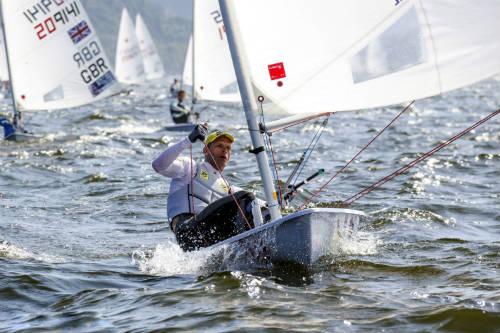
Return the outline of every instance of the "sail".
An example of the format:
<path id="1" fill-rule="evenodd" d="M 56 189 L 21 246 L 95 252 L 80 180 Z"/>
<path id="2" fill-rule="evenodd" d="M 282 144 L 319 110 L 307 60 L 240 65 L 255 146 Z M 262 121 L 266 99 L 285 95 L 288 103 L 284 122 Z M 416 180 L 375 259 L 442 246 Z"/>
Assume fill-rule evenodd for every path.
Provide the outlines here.
<path id="1" fill-rule="evenodd" d="M 90 103 L 117 93 L 120 88 L 111 69 L 110 64 L 93 26 L 80 0 L 42 2 L 38 0 L 24 0 L 22 1 L 2 1 L 3 16 L 5 27 L 6 41 L 10 62 L 15 102 L 20 110 L 35 110 L 69 108 Z"/>
<path id="2" fill-rule="evenodd" d="M 7 81 L 9 80 L 8 67 L 7 62 L 5 45 L 3 35 L 3 33 L 0 33 L 0 81 Z"/>
<path id="3" fill-rule="evenodd" d="M 194 62 L 195 94 L 197 99 L 202 100 L 208 100 L 226 102 L 241 102 L 238 86 L 233 66 L 226 36 L 225 29 L 217 0 L 194 0 L 194 23 L 193 32 Z"/>
<path id="4" fill-rule="evenodd" d="M 265 0 L 239 1 L 229 0 L 237 27 L 238 41 L 245 53 L 250 78 L 256 97 L 263 96 L 265 103 L 270 103 L 269 109 L 285 110 L 289 114 L 317 113 L 371 108 L 402 103 L 406 101 L 428 97 L 465 86 L 492 76 L 500 72 L 500 0 L 377 0 L 335 1 L 313 0 Z"/>
<path id="5" fill-rule="evenodd" d="M 188 46 L 188 48 L 186 54 L 184 65 L 182 80 L 182 85 L 184 90 L 186 86 L 192 86 L 193 72 L 192 73 L 193 65 L 193 49 L 192 51 L 193 45 L 193 40 L 191 35 Z"/>
<path id="6" fill-rule="evenodd" d="M 155 44 L 150 34 L 148 29 L 141 16 L 139 13 L 136 17 L 136 34 L 139 44 L 143 60 L 144 66 L 145 75 L 147 80 L 154 80 L 162 78 L 165 74 L 163 65 Z"/>
<path id="7" fill-rule="evenodd" d="M 144 68 L 141 52 L 135 31 L 134 25 L 126 8 L 123 8 L 122 13 L 117 45 L 115 66 L 117 79 L 120 82 L 128 84 L 139 84 L 144 82 L 146 78 Z"/>

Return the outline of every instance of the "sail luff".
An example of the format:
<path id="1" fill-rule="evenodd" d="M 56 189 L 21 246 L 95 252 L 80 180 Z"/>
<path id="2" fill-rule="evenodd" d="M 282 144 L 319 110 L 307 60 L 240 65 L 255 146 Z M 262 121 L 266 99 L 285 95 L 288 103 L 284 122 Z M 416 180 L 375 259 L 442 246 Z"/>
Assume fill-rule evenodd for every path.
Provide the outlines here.
<path id="1" fill-rule="evenodd" d="M 239 41 L 239 37 L 238 28 L 234 19 L 232 4 L 231 0 L 219 0 L 220 7 L 226 29 L 229 45 L 239 87 L 248 126 L 261 177 L 263 184 L 265 197 L 271 214 L 271 218 L 273 221 L 281 218 L 281 214 L 274 185 L 268 160 L 264 145 L 259 129 L 256 112 L 257 108 L 256 100 L 254 96 L 244 52 Z"/>

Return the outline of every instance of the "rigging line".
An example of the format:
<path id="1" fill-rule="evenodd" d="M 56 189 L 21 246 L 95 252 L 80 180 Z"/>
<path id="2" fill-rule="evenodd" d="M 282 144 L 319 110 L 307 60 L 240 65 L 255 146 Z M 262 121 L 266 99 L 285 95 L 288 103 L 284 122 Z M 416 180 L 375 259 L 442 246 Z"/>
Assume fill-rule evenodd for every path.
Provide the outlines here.
<path id="1" fill-rule="evenodd" d="M 345 204 L 350 205 L 364 196 L 398 176 L 405 173 L 412 168 L 429 157 L 433 155 L 442 149 L 448 146 L 457 140 L 461 138 L 499 114 L 500 114 L 500 108 L 498 110 L 492 113 L 461 132 L 430 150 L 406 165 L 361 191 L 344 201 Z"/>
<path id="2" fill-rule="evenodd" d="M 321 126 L 315 134 L 311 142 L 305 152 L 306 153 L 304 159 L 301 164 L 301 165 L 297 174 L 294 178 L 293 181 L 293 185 L 296 185 L 296 183 L 301 175 L 308 161 L 316 147 L 328 123 L 330 116 L 329 114 L 328 117 L 323 121 Z"/>
<path id="3" fill-rule="evenodd" d="M 276 182 L 278 189 L 279 200 L 281 208 L 283 208 L 283 190 L 279 180 L 280 180 L 279 174 L 278 172 L 277 163 L 275 157 L 274 151 L 271 139 L 272 138 L 268 136 L 269 145 L 273 163 L 275 172 L 276 174 Z"/>
<path id="4" fill-rule="evenodd" d="M 194 196 L 194 174 L 193 163 L 192 144 L 190 146 L 190 161 L 191 179 L 191 191 L 193 194 Z M 196 220 L 196 213 L 194 205 L 194 199 L 193 196 L 190 200 L 191 202 L 191 206 L 194 217 Z M 189 196 L 188 197 L 189 199 Z"/>
<path id="5" fill-rule="evenodd" d="M 231 191 L 231 186 L 224 176 L 217 163 L 213 155 L 208 146 L 205 142 L 203 142 L 205 147 L 214 163 L 218 172 L 228 188 L 228 191 L 236 205 L 245 220 L 246 223 L 250 230 L 252 227 L 246 216 L 246 215 L 237 200 L 232 190 Z"/>
<path id="6" fill-rule="evenodd" d="M 313 192 L 312 196 L 307 199 L 305 203 L 301 206 L 301 210 L 308 205 L 312 200 L 312 199 L 316 197 L 339 175 L 358 157 L 377 139 L 394 123 L 408 110 L 412 108 L 411 107 L 416 101 L 412 101 L 387 125 L 371 140 L 345 165 L 338 171 L 322 186 L 314 192 Z"/>
<path id="7" fill-rule="evenodd" d="M 276 161 L 273 147 L 272 145 L 271 136 L 264 132 L 260 134 L 263 135 L 265 145 L 269 147 L 268 155 L 270 155 L 273 167 L 273 174 L 275 182 L 278 188 L 279 202 L 281 208 L 283 208 L 283 190 L 280 183 L 280 179 L 279 175 Z M 260 115 L 263 127 L 266 128 L 265 121 L 265 117 L 264 113 L 263 104 L 264 99 L 258 99 L 260 106 L 261 113 Z"/>

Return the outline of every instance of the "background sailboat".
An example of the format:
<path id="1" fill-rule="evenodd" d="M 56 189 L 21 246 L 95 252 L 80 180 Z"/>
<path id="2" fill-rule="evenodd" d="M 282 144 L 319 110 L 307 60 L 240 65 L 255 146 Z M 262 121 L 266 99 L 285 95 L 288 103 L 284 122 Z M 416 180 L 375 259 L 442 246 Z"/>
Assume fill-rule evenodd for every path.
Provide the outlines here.
<path id="1" fill-rule="evenodd" d="M 164 68 L 160 57 L 155 44 L 149 32 L 149 31 L 140 14 L 136 15 L 136 34 L 138 39 L 143 61 L 145 74 L 147 80 L 156 80 L 164 77 L 165 75 Z"/>
<path id="2" fill-rule="evenodd" d="M 241 101 L 237 84 L 236 78 L 232 64 L 225 29 L 217 0 L 195 0 L 193 6 L 193 32 L 188 49 L 184 68 L 183 81 L 183 85 L 191 85 L 193 98 L 197 101 L 206 101 L 227 102 L 236 103 Z"/>
<path id="3" fill-rule="evenodd" d="M 500 3 L 494 0 L 484 1 L 458 0 L 454 2 L 435 0 L 374 2 L 369 0 L 350 2 L 264 0 L 248 1 L 219 0 L 221 7 L 254 150 L 257 159 L 272 222 L 225 241 L 243 247 L 265 238 L 271 248 L 265 255 L 271 260 L 285 261 L 308 266 L 328 252 L 340 227 L 355 224 L 363 213 L 336 209 L 302 209 L 282 219 L 257 118 L 258 103 L 266 101 L 269 109 L 280 109 L 294 115 L 306 115 L 391 105 L 438 94 L 465 86 L 500 73 L 500 40 L 496 33 L 500 28 L 500 23 L 497 18 L 500 11 Z"/>
<path id="4" fill-rule="evenodd" d="M 20 126 L 21 111 L 69 108 L 85 105 L 117 93 L 119 88 L 107 57 L 87 13 L 79 0 L 60 4 L 54 3 L 46 9 L 45 13 L 34 14 L 29 10 L 39 1 L 1 1 L 7 59 L 13 99 L 14 121 Z M 8 137 L 12 139 L 24 135 L 18 131 L 15 136 Z M 64 19 L 60 19 L 63 12 Z"/>
<path id="5" fill-rule="evenodd" d="M 146 74 L 144 69 L 144 65 L 140 48 L 132 20 L 126 8 L 123 8 L 122 12 L 116 52 L 115 70 L 118 81 L 127 84 L 140 84 L 144 82 L 146 78 Z"/>

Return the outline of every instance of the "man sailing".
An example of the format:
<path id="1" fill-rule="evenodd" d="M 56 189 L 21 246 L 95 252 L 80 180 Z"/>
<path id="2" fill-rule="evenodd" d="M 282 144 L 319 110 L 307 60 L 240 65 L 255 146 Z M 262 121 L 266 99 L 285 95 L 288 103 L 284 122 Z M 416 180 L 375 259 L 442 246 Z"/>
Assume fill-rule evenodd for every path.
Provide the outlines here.
<path id="1" fill-rule="evenodd" d="M 179 124 L 189 123 L 193 115 L 197 120 L 199 113 L 192 111 L 188 106 L 184 104 L 184 99 L 185 101 L 186 94 L 184 90 L 180 90 L 178 93 L 177 99 L 173 101 L 170 105 L 170 110 L 174 123 Z"/>
<path id="2" fill-rule="evenodd" d="M 207 136 L 207 125 L 197 125 L 188 137 L 170 147 L 152 162 L 152 167 L 157 173 L 172 179 L 167 204 L 167 210 L 170 226 L 176 237 L 178 243 L 183 250 L 190 251 L 209 246 L 248 230 L 254 227 L 254 214 L 256 220 L 261 221 L 261 201 L 257 201 L 254 195 L 237 187 L 229 185 L 221 175 L 230 160 L 232 145 L 235 139 L 230 133 L 217 130 L 213 131 Z M 190 158 L 179 156 L 186 149 L 198 140 L 204 142 L 204 161 L 200 163 L 196 162 Z"/>

